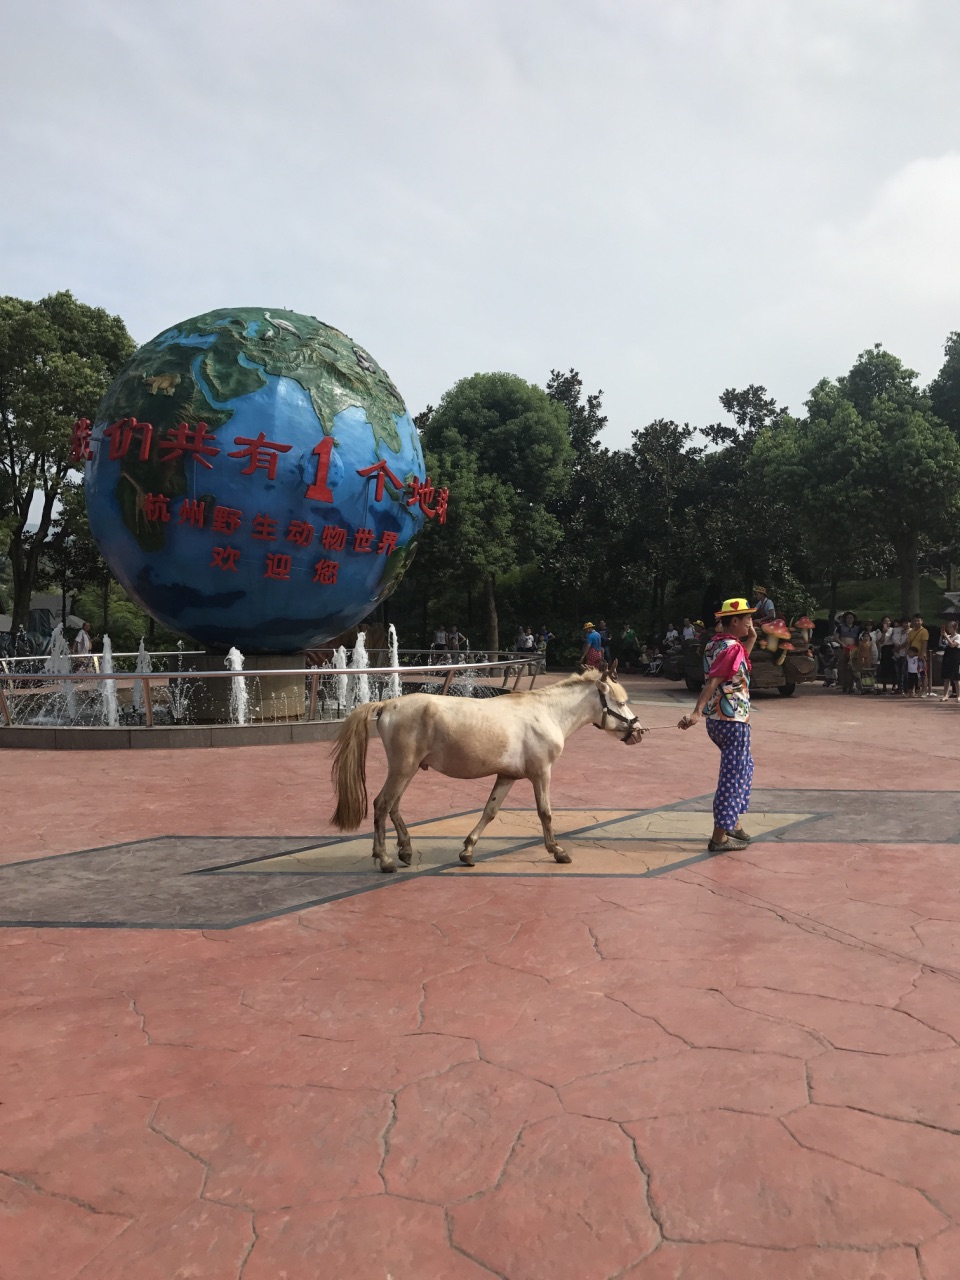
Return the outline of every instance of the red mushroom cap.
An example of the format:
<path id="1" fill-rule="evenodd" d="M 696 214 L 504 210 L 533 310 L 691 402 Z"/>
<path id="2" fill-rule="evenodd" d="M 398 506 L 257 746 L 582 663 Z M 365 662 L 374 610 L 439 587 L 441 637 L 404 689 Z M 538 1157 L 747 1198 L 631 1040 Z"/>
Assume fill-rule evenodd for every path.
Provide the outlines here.
<path id="1" fill-rule="evenodd" d="M 781 650 L 788 652 L 795 651 L 795 647 L 790 641 L 786 641 L 779 646 Z"/>
<path id="2" fill-rule="evenodd" d="M 789 629 L 783 619 L 776 618 L 772 622 L 762 625 L 762 629 L 765 634 L 777 637 L 779 639 L 789 639 L 791 634 Z"/>
<path id="3" fill-rule="evenodd" d="M 795 627 L 799 629 L 812 629 L 815 625 L 812 619 L 805 615 L 804 615 L 795 622 Z"/>

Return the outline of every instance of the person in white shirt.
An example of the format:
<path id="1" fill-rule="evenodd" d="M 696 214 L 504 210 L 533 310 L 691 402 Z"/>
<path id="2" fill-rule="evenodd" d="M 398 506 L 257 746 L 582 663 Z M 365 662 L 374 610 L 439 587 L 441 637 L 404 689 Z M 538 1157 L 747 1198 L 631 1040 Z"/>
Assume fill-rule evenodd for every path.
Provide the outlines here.
<path id="1" fill-rule="evenodd" d="M 679 639 L 679 634 L 673 623 L 669 622 L 663 641 L 666 649 L 677 643 Z"/>
<path id="2" fill-rule="evenodd" d="M 90 634 L 90 624 L 84 621 L 77 633 L 73 643 L 73 652 L 80 656 L 85 656 L 90 654 L 92 650 L 92 642 Z"/>
<path id="3" fill-rule="evenodd" d="M 902 694 L 906 692 L 906 682 L 908 643 L 908 627 L 905 620 L 899 619 L 894 624 L 892 630 L 893 658 L 895 675 L 894 692 Z"/>
<path id="4" fill-rule="evenodd" d="M 895 655 L 894 630 L 891 618 L 885 615 L 881 620 L 879 628 L 874 632 L 874 637 L 879 653 L 879 668 L 878 679 L 882 687 L 882 692 L 887 693 L 889 684 L 895 691 L 897 682 L 897 678 L 894 660 Z"/>
<path id="5" fill-rule="evenodd" d="M 684 618 L 683 623 L 682 637 L 684 641 L 696 639 L 696 629 L 692 622 L 689 618 Z"/>
<path id="6" fill-rule="evenodd" d="M 435 633 L 432 648 L 436 650 L 445 650 L 447 646 L 447 634 L 445 628 L 438 628 Z"/>
<path id="7" fill-rule="evenodd" d="M 77 633 L 72 645 L 72 653 L 78 657 L 77 670 L 85 670 L 91 667 L 90 655 L 92 651 L 92 641 L 90 633 L 90 626 L 89 622 L 83 622 Z"/>

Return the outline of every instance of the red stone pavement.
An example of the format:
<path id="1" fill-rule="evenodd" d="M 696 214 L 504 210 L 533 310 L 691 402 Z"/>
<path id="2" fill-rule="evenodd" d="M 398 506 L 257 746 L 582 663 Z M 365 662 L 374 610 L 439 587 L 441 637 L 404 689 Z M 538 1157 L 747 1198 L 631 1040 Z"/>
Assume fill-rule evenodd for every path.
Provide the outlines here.
<path id="1" fill-rule="evenodd" d="M 585 858 L 551 876 L 452 874 L 385 879 L 382 889 L 233 930 L 0 929 L 0 1276 L 5 1280 L 306 1280 L 324 1276 L 376 1280 L 955 1280 L 960 1273 L 960 888 L 956 844 L 925 839 L 922 796 L 910 842 L 772 840 L 652 878 L 589 876 Z M 188 751 L 0 753 L 1 857 L 5 863 L 156 835 L 322 835 L 332 806 L 327 746 Z M 960 752 L 960 708 L 802 690 L 794 700 L 759 699 L 754 732 L 758 788 L 952 791 Z M 704 733 L 664 729 L 630 750 L 588 728 L 571 741 L 554 777 L 554 807 L 656 808 L 710 791 L 717 758 Z M 488 784 L 449 782 L 429 773 L 416 779 L 406 806 L 408 822 L 479 807 Z M 660 691 L 641 717 L 655 726 L 674 724 L 682 706 Z M 371 783 L 382 777 L 381 746 L 370 746 Z M 510 803 L 533 804 L 523 783 Z"/>

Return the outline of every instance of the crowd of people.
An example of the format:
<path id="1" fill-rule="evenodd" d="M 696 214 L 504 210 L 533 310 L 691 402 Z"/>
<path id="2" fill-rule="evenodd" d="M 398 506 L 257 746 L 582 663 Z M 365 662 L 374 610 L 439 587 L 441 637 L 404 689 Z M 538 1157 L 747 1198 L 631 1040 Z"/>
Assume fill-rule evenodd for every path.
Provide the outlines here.
<path id="1" fill-rule="evenodd" d="M 468 652 L 470 648 L 470 641 L 459 629 L 456 623 L 448 626 L 440 626 L 434 631 L 430 647 L 433 653 L 455 654 Z M 510 651 L 517 653 L 534 653 L 545 654 L 548 644 L 555 639 L 554 633 L 544 625 L 535 632 L 528 626 L 520 625 Z"/>
<path id="2" fill-rule="evenodd" d="M 825 686 L 838 688 L 843 693 L 878 693 L 918 698 L 924 695 L 928 674 L 927 665 L 930 660 L 930 634 L 919 612 L 909 619 L 884 616 L 879 623 L 858 620 L 854 612 L 848 610 L 838 616 L 833 632 L 825 637 L 820 646 L 819 656 L 823 667 Z M 957 622 L 950 620 L 942 628 L 937 649 L 941 654 L 942 700 L 960 699 L 960 635 Z"/>
<path id="3" fill-rule="evenodd" d="M 514 651 L 520 653 L 530 653 L 535 652 L 542 655 L 546 653 L 548 644 L 555 639 L 554 633 L 543 624 L 535 634 L 529 626 L 520 626 L 514 644 Z"/>
<path id="4" fill-rule="evenodd" d="M 930 633 L 919 613 L 908 619 L 883 616 L 880 621 L 860 620 L 852 609 L 838 614 L 815 650 L 824 686 L 845 693 L 874 693 L 919 698 L 929 689 Z M 659 675 L 666 656 L 690 641 L 706 642 L 721 626 L 714 620 L 708 628 L 701 619 L 684 616 L 679 625 L 668 621 L 661 640 L 642 640 L 635 626 L 628 621 L 617 636 L 603 618 L 583 625 L 579 659 L 582 666 L 599 667 L 616 657 L 623 674 Z M 932 652 L 941 654 L 942 701 L 960 700 L 960 629 L 957 622 L 947 621 Z M 536 629 L 521 625 L 512 646 L 514 652 L 546 654 L 547 646 L 557 638 L 545 624 Z M 469 649 L 469 643 L 455 624 L 435 631 L 432 650 L 457 653 Z M 750 606 L 757 629 L 776 618 L 776 606 L 763 586 L 756 586 Z"/>
<path id="5" fill-rule="evenodd" d="M 431 648 L 431 652 L 456 653 L 469 650 L 469 641 L 460 631 L 456 623 L 445 627 L 443 626 L 437 628 L 434 633 Z"/>

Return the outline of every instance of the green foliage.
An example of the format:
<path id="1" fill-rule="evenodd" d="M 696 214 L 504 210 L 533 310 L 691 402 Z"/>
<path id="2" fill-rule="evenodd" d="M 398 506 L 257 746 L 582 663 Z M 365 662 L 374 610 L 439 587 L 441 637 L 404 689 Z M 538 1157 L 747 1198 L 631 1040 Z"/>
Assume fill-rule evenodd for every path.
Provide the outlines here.
<path id="1" fill-rule="evenodd" d="M 948 337 L 944 346 L 945 360 L 937 376 L 929 387 L 928 392 L 934 413 L 960 438 L 960 331 L 954 331 Z"/>
<path id="2" fill-rule="evenodd" d="M 760 432 L 755 459 L 766 486 L 791 495 L 813 559 L 834 577 L 857 567 L 864 568 L 892 552 L 901 572 L 901 611 L 908 614 L 917 608 L 921 540 L 950 538 L 960 513 L 960 443 L 933 413 L 930 402 L 916 387 L 916 374 L 878 346 L 861 354 L 849 374 L 834 381 L 823 379 L 810 394 L 807 419 Z"/>
<path id="3" fill-rule="evenodd" d="M 568 438 L 567 413 L 540 389 L 511 374 L 491 373 L 464 379 L 447 392 L 422 429 L 429 470 L 435 480 L 451 486 L 447 525 L 429 530 L 411 575 L 413 583 L 454 575 L 474 589 L 484 591 L 487 604 L 487 645 L 494 649 L 498 643 L 495 586 L 497 578 L 527 565 L 540 565 L 560 540 L 562 528 L 548 506 L 562 497 L 568 485 L 572 451 Z"/>
<path id="4" fill-rule="evenodd" d="M 101 309 L 86 306 L 64 291 L 35 303 L 11 297 L 0 297 L 0 499 L 3 503 L 0 516 L 12 569 L 14 627 L 25 623 L 43 549 L 55 517 L 56 505 L 70 469 L 69 446 L 72 423 L 81 415 L 92 419 L 110 380 L 134 349 L 123 322 Z M 35 494 L 42 499 L 37 529 L 26 529 Z"/>

